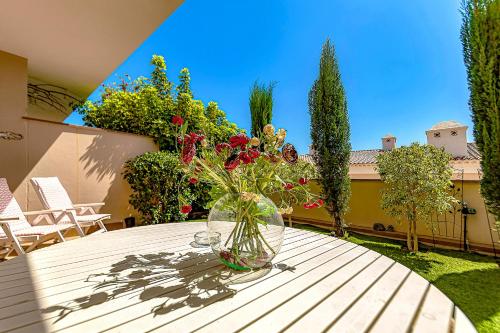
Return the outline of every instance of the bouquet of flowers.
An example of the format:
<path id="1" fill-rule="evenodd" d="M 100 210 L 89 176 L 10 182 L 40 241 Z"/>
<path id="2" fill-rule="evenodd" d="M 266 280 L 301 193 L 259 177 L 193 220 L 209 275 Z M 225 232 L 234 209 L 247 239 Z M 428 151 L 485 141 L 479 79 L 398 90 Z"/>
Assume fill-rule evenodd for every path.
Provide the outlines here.
<path id="1" fill-rule="evenodd" d="M 193 183 L 201 181 L 211 185 L 209 208 L 215 207 L 229 213 L 232 222 L 227 240 L 222 240 L 217 252 L 222 262 L 233 268 L 243 268 L 260 266 L 276 255 L 276 246 L 271 246 L 262 231 L 269 227 L 269 219 L 274 213 L 283 214 L 292 214 L 292 206 L 302 204 L 306 209 L 317 208 L 323 206 L 323 201 L 311 193 L 308 180 L 315 175 L 315 168 L 310 164 L 299 160 L 297 152 L 292 144 L 285 142 L 287 132 L 283 129 L 276 130 L 270 123 L 263 128 L 262 136 L 249 138 L 244 132 L 231 137 L 229 141 L 210 145 L 202 133 L 185 133 L 186 126 L 180 116 L 174 116 L 172 120 L 177 129 L 180 157 L 186 176 L 186 181 Z M 191 211 L 191 204 L 180 197 L 180 211 L 186 215 Z"/>

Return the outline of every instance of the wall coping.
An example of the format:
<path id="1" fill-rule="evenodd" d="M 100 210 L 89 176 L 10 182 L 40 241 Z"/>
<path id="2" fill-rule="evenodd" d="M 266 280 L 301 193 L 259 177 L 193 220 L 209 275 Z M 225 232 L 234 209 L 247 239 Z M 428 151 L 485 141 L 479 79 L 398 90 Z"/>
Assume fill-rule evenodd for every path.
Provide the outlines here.
<path id="1" fill-rule="evenodd" d="M 154 138 L 150 136 L 137 134 L 108 129 L 86 126 L 70 124 L 55 121 L 24 116 L 23 115 L 22 119 L 30 121 L 35 121 L 53 124 L 55 125 L 59 125 L 66 126 L 70 128 L 79 129 L 89 130 L 99 132 L 104 132 L 115 133 L 125 135 L 148 138 L 153 140 Z"/>

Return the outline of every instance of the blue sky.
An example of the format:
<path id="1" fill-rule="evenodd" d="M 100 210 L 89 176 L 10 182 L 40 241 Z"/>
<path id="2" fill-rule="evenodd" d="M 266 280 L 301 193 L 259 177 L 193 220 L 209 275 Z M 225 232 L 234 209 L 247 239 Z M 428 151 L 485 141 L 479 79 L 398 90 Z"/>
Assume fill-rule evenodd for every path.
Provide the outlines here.
<path id="1" fill-rule="evenodd" d="M 297 146 L 299 152 L 305 153 L 310 142 L 307 100 L 308 92 L 317 74 L 322 43 L 329 37 L 334 43 L 347 96 L 351 128 L 351 140 L 353 149 L 379 148 L 382 135 L 392 132 L 398 139 L 398 146 L 415 141 L 425 142 L 425 130 L 441 120 L 455 120 L 469 125 L 468 140 L 472 141 L 471 130 L 472 126 L 467 104 L 468 92 L 459 36 L 461 21 L 459 10 L 460 0 L 424 0 L 412 1 L 390 0 L 377 1 L 367 0 L 284 0 L 222 1 L 186 0 L 106 81 L 111 82 L 117 80 L 117 75 L 128 74 L 134 77 L 150 74 L 149 62 L 152 54 L 160 54 L 166 57 L 169 78 L 175 81 L 180 70 L 185 66 L 190 69 L 195 97 L 206 102 L 214 99 L 227 114 L 229 119 L 245 129 L 250 127 L 248 104 L 249 89 L 255 80 L 262 82 L 276 81 L 273 124 L 288 129 L 288 139 Z M 73 114 L 65 122 L 81 124 L 80 116 Z M 89 99 L 97 98 L 95 92 Z"/>

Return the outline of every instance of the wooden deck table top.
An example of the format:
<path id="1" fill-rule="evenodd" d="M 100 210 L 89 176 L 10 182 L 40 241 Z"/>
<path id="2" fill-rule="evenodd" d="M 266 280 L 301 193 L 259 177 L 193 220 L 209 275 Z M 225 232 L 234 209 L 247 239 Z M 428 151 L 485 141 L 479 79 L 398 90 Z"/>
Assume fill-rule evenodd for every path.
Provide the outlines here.
<path id="1" fill-rule="evenodd" d="M 0 264 L 0 332 L 13 332 L 245 332 L 421 332 L 425 333 L 476 332 L 465 315 L 441 292 L 417 274 L 389 258 L 361 246 L 329 236 L 286 227 L 284 243 L 280 252 L 274 259 L 271 267 L 257 271 L 236 273 L 224 267 L 207 247 L 198 247 L 193 241 L 194 233 L 205 229 L 205 223 L 188 222 L 139 227 L 93 235 L 44 248 Z"/>

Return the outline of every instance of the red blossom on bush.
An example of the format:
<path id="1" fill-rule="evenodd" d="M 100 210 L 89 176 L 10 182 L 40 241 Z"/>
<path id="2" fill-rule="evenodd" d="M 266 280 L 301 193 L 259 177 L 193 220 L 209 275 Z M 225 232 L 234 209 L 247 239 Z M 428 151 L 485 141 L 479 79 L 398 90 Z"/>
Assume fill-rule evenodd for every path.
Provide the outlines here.
<path id="1" fill-rule="evenodd" d="M 196 153 L 196 147 L 194 143 L 186 142 L 185 141 L 181 154 L 181 161 L 185 164 L 190 164 L 193 159 Z"/>
<path id="2" fill-rule="evenodd" d="M 238 155 L 239 160 L 241 160 L 244 164 L 248 164 L 252 163 L 252 159 L 249 154 L 243 151 L 241 151 Z"/>
<path id="3" fill-rule="evenodd" d="M 294 188 L 294 185 L 291 183 L 286 183 L 285 185 L 284 183 L 284 187 L 286 190 L 290 190 Z"/>
<path id="4" fill-rule="evenodd" d="M 249 149 L 248 151 L 248 155 L 253 159 L 258 158 L 260 156 L 260 152 L 258 150 L 254 149 Z"/>
<path id="5" fill-rule="evenodd" d="M 250 140 L 245 134 L 241 133 L 231 137 L 230 138 L 229 140 L 231 148 L 235 148 L 239 146 L 241 148 L 239 149 L 244 149 L 247 144 L 248 144 Z"/>
<path id="6" fill-rule="evenodd" d="M 223 151 L 221 150 L 227 149 L 229 151 L 231 150 L 231 146 L 227 143 L 220 143 L 216 145 L 215 150 L 217 154 L 219 154 Z"/>
<path id="7" fill-rule="evenodd" d="M 303 177 L 302 176 L 299 180 L 299 184 L 302 185 L 306 185 L 309 181 L 309 180 Z"/>
<path id="8" fill-rule="evenodd" d="M 183 205 L 181 208 L 180 212 L 183 214 L 189 214 L 191 212 L 192 208 L 192 206 L 190 205 Z"/>
<path id="9" fill-rule="evenodd" d="M 178 126 L 179 126 L 183 125 L 184 121 L 185 120 L 181 117 L 182 116 L 177 115 L 173 116 L 171 122 L 172 120 L 172 123 Z"/>
<path id="10" fill-rule="evenodd" d="M 225 169 L 230 172 L 239 166 L 240 160 L 236 154 L 233 154 L 225 161 L 224 166 Z"/>
<path id="11" fill-rule="evenodd" d="M 199 180 L 193 177 L 192 176 L 189 180 L 189 183 L 192 184 L 196 184 L 198 181 Z"/>
<path id="12" fill-rule="evenodd" d="M 196 133 L 192 132 L 189 135 L 190 141 L 194 143 L 199 142 L 201 142 L 205 137 L 206 136 L 200 133 Z"/>

